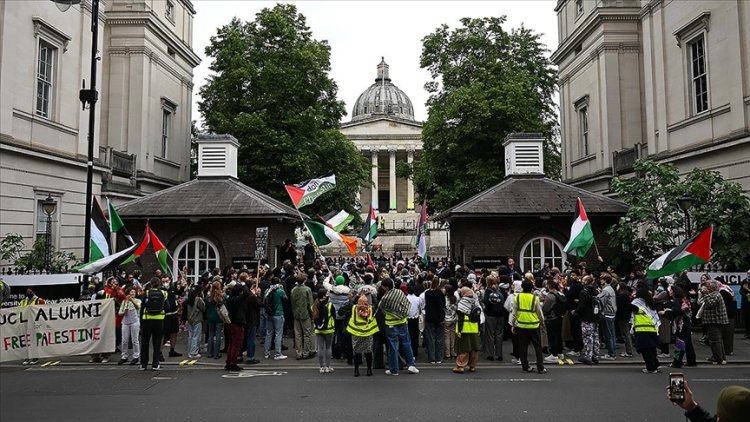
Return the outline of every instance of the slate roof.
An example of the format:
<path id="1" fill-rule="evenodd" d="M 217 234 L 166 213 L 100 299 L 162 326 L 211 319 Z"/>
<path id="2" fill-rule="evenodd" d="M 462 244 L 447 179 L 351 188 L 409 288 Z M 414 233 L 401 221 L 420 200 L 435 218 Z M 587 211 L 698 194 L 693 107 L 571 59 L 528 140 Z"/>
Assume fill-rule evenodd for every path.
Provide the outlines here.
<path id="1" fill-rule="evenodd" d="M 540 176 L 513 176 L 494 186 L 439 214 L 435 219 L 441 219 L 474 216 L 553 215 L 571 215 L 575 212 L 576 198 L 580 197 L 588 214 L 621 216 L 627 212 L 627 205 L 620 201 L 595 193 Z"/>
<path id="2" fill-rule="evenodd" d="M 231 178 L 200 178 L 135 199 L 116 208 L 122 218 L 168 218 L 172 219 L 183 218 L 274 218 L 283 217 L 300 220 L 295 209 Z"/>

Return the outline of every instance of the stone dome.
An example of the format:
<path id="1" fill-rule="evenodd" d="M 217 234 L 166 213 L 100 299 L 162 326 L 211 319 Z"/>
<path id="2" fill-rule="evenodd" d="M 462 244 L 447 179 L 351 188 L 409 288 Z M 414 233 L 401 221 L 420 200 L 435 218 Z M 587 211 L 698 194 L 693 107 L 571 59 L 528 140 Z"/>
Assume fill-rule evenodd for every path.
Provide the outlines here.
<path id="1" fill-rule="evenodd" d="M 390 116 L 407 120 L 414 121 L 414 112 L 411 100 L 404 92 L 391 82 L 389 75 L 389 67 L 382 57 L 381 63 L 377 65 L 377 76 L 374 83 L 359 96 L 352 111 L 352 122 L 364 120 L 375 117 L 384 116 Z"/>

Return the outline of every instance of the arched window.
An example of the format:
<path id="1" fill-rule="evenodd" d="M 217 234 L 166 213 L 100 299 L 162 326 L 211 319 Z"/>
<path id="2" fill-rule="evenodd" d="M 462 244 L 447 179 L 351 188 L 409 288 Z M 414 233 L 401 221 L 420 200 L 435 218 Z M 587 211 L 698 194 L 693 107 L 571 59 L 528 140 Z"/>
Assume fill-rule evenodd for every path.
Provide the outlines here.
<path id="1" fill-rule="evenodd" d="M 563 268 L 564 256 L 562 245 L 552 238 L 546 237 L 537 237 L 527 242 L 521 250 L 521 268 L 525 271 L 534 271 L 539 268 L 543 268 L 545 262 L 549 263 L 551 267 Z"/>
<path id="2" fill-rule="evenodd" d="M 187 280 L 191 282 L 196 282 L 202 273 L 208 270 L 211 270 L 219 266 L 219 257 L 217 249 L 214 244 L 204 238 L 191 238 L 182 242 L 177 248 L 174 272 L 176 275 L 178 271 L 187 266 Z"/>

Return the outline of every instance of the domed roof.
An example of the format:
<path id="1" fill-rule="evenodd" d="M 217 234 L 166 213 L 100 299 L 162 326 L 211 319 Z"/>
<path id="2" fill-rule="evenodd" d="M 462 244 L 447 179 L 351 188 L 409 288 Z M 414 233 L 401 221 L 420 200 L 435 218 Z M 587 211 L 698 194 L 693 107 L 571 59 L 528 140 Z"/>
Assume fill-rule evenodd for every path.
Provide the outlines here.
<path id="1" fill-rule="evenodd" d="M 377 67 L 377 77 L 374 83 L 359 96 L 354 106 L 352 113 L 352 122 L 360 121 L 374 117 L 383 116 L 391 116 L 402 119 L 414 121 L 414 110 L 410 99 L 404 92 L 391 82 L 389 75 L 389 67 L 382 58 L 381 62 Z"/>

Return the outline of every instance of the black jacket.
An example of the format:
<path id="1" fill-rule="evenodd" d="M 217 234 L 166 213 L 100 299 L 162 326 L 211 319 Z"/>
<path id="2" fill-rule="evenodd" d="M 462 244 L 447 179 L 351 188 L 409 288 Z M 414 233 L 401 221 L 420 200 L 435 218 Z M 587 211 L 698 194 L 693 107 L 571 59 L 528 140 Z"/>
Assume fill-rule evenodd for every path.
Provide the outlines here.
<path id="1" fill-rule="evenodd" d="M 246 322 L 247 326 L 254 326 L 258 324 L 260 315 L 260 310 L 262 302 L 261 299 L 250 291 L 249 288 L 245 287 L 244 291 L 247 295 L 245 303 L 246 307 Z"/>
<path id="2" fill-rule="evenodd" d="M 631 302 L 630 295 L 631 294 L 624 292 L 616 294 L 616 301 L 617 309 L 615 317 L 615 321 L 629 321 L 631 317 L 631 314 L 629 310 L 629 306 Z"/>
<path id="3" fill-rule="evenodd" d="M 247 322 L 247 298 L 248 293 L 244 288 L 239 290 L 233 290 L 232 292 L 225 302 L 230 319 L 232 324 L 240 324 L 245 325 Z"/>
<path id="4" fill-rule="evenodd" d="M 445 318 L 445 303 L 446 299 L 444 294 L 438 289 L 430 289 L 425 292 L 425 321 L 435 324 L 439 324 L 443 322 Z"/>
<path id="5" fill-rule="evenodd" d="M 581 292 L 585 287 L 579 282 L 573 282 L 569 287 L 565 294 L 569 305 L 569 310 L 576 310 Z"/>
<path id="6" fill-rule="evenodd" d="M 485 290 L 483 299 L 484 311 L 486 316 L 495 317 L 504 317 L 504 305 L 505 299 L 502 292 L 498 289 L 493 289 L 489 288 Z"/>
<path id="7" fill-rule="evenodd" d="M 578 304 L 576 309 L 576 313 L 583 322 L 593 323 L 598 321 L 598 316 L 594 314 L 594 308 L 593 299 L 596 295 L 596 290 L 592 287 L 584 287 L 581 291 Z"/>

